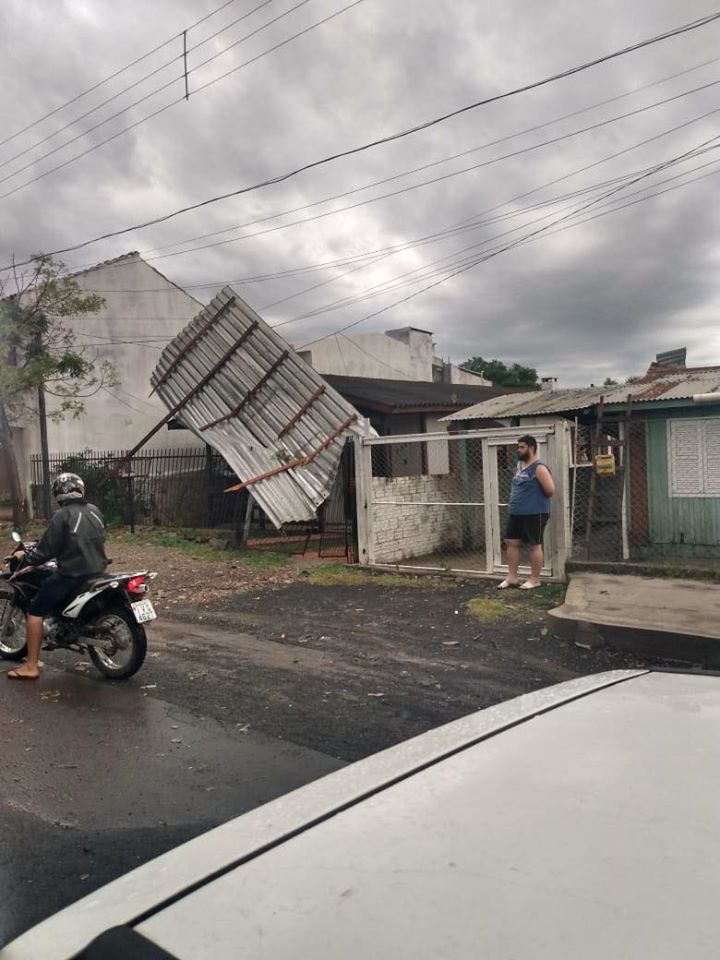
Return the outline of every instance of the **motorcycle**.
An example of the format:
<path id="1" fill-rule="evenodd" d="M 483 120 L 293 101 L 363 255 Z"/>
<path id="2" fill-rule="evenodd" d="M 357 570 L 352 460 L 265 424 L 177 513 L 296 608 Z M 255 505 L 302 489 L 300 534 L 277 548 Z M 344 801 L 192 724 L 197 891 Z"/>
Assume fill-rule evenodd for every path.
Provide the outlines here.
<path id="1" fill-rule="evenodd" d="M 94 665 L 103 676 L 113 679 L 125 679 L 135 674 L 143 664 L 148 649 L 144 624 L 156 619 L 154 607 L 148 598 L 149 582 L 157 576 L 156 572 L 142 571 L 130 574 L 105 574 L 93 576 L 82 582 L 78 590 L 66 600 L 62 610 L 44 618 L 43 650 L 65 649 L 89 655 Z M 0 574 L 0 658 L 19 662 L 26 655 L 25 620 L 30 603 L 46 579 L 58 570 L 54 560 L 38 566 L 25 566 L 21 552 L 26 549 L 19 534 L 13 531 L 12 537 L 16 545 L 14 552 L 4 559 L 9 571 Z M 28 543 L 27 547 L 31 548 L 36 544 Z"/>

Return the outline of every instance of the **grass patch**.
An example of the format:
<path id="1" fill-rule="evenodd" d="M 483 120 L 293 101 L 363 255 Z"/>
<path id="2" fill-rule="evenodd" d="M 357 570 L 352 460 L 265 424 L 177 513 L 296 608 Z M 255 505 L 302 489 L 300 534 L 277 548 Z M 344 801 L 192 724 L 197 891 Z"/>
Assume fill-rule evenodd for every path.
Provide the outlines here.
<path id="1" fill-rule="evenodd" d="M 567 587 L 563 584 L 557 583 L 549 583 L 536 590 L 532 591 L 518 591 L 513 598 L 521 597 L 525 605 L 525 609 L 538 609 L 544 611 L 550 610 L 563 603 Z"/>
<path id="2" fill-rule="evenodd" d="M 288 562 L 288 556 L 266 551 L 255 551 L 244 549 L 218 549 L 207 543 L 198 543 L 188 538 L 188 534 L 168 530 L 148 531 L 140 530 L 134 535 L 125 531 L 121 533 L 111 533 L 108 538 L 108 545 L 119 544 L 131 546 L 140 546 L 144 545 L 174 549 L 184 554 L 203 559 L 240 563 L 255 569 L 265 569 L 283 566 Z"/>
<path id="3" fill-rule="evenodd" d="M 348 567 L 342 564 L 325 564 L 312 569 L 308 575 L 308 582 L 321 586 L 343 586 L 356 587 L 369 585 L 390 588 L 403 587 L 439 590 L 450 590 L 455 588 L 456 584 L 450 581 L 421 577 L 415 578 L 396 574 L 374 573 L 364 570 Z"/>
<path id="4" fill-rule="evenodd" d="M 543 615 L 555 607 L 561 605 L 564 599 L 566 588 L 564 584 L 545 584 L 542 588 L 532 591 L 513 590 L 504 592 L 503 599 L 491 597 L 480 597 L 471 599 L 466 606 L 471 616 L 483 623 L 493 623 L 505 617 L 522 617 L 534 614 Z"/>
<path id="5" fill-rule="evenodd" d="M 494 598 L 474 598 L 467 602 L 467 609 L 469 614 L 482 623 L 493 623 L 505 617 L 512 612 L 510 607 L 501 600 Z"/>

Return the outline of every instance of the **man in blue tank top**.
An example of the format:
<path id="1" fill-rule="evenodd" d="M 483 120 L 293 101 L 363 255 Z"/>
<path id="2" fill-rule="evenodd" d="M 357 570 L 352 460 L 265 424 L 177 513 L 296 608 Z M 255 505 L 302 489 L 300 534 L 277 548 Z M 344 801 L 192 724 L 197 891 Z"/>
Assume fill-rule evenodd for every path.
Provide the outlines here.
<path id="1" fill-rule="evenodd" d="M 518 462 L 513 479 L 508 511 L 509 516 L 506 537 L 508 576 L 499 586 L 499 590 L 519 586 L 518 573 L 522 544 L 526 546 L 529 554 L 531 571 L 530 576 L 520 589 L 534 589 L 540 586 L 540 576 L 544 560 L 542 542 L 550 511 L 550 500 L 555 492 L 555 484 L 549 468 L 538 458 L 536 438 L 526 434 L 517 442 Z"/>

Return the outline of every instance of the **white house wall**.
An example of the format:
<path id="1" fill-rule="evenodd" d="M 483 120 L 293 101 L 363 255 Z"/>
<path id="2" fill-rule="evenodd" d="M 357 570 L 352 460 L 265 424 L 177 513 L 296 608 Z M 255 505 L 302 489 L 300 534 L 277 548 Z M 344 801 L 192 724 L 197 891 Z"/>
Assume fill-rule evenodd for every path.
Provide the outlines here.
<path id="1" fill-rule="evenodd" d="M 492 386 L 492 382 L 478 374 L 467 371 L 458 366 L 453 364 L 451 369 L 450 382 L 454 384 L 476 386 Z"/>
<path id="2" fill-rule="evenodd" d="M 355 334 L 349 337 L 340 336 L 329 338 L 312 345 L 310 349 L 299 354 L 320 374 L 428 382 L 433 380 L 432 370 L 434 351 L 432 334 L 410 329 L 383 333 Z"/>
<path id="3" fill-rule="evenodd" d="M 167 414 L 167 408 L 157 396 L 149 397 L 151 375 L 160 355 L 160 349 L 191 321 L 202 306 L 195 299 L 163 277 L 136 255 L 114 261 L 77 276 L 77 281 L 83 291 L 90 293 L 98 291 L 105 299 L 105 305 L 96 313 L 68 319 L 65 323 L 76 333 L 78 344 L 95 342 L 91 349 L 97 352 L 99 361 L 108 360 L 114 364 L 120 381 L 120 387 L 102 391 L 85 401 L 85 414 L 80 418 L 48 423 L 49 448 L 53 452 L 74 452 L 88 449 L 101 450 L 130 448 Z M 201 443 L 188 431 L 170 431 L 164 426 L 152 441 L 154 447 L 186 447 Z M 27 428 L 25 449 L 27 454 L 40 453 L 39 429 L 36 423 Z M 151 344 L 138 342 L 144 337 L 159 337 Z M 48 396 L 49 411 L 58 403 Z M 112 344 L 111 340 L 128 342 Z"/>

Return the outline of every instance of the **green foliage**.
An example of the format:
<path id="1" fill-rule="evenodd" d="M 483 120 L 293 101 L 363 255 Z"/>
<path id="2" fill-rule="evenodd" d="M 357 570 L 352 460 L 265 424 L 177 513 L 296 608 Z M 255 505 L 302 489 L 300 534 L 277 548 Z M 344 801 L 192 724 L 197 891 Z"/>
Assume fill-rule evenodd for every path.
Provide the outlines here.
<path id="1" fill-rule="evenodd" d="M 38 256 L 33 261 L 29 275 L 16 276 L 15 291 L 8 296 L 7 290 L 0 290 L 4 297 L 0 301 L 0 353 L 4 361 L 0 366 L 0 403 L 10 415 L 17 415 L 24 411 L 34 412 L 36 392 L 41 386 L 49 396 L 57 400 L 51 405 L 50 418 L 57 421 L 69 415 L 79 417 L 84 409 L 83 401 L 106 386 L 117 385 L 117 378 L 111 364 L 99 360 L 95 352 L 78 344 L 74 333 L 64 322 L 65 318 L 97 312 L 105 302 L 100 296 L 84 294 L 74 278 L 63 274 L 64 266 L 50 257 Z"/>
<path id="2" fill-rule="evenodd" d="M 510 613 L 510 609 L 503 601 L 496 598 L 491 598 L 484 597 L 480 598 L 473 598 L 467 602 L 466 606 L 468 611 L 473 618 L 483 623 L 493 623 L 502 619 Z"/>
<path id="3" fill-rule="evenodd" d="M 102 512 L 107 523 L 112 524 L 127 522 L 128 512 L 128 497 L 127 482 L 118 476 L 107 481 L 116 461 L 99 462 L 94 457 L 91 461 L 81 454 L 66 458 L 61 465 L 58 472 L 68 472 L 77 474 L 84 479 L 87 499 L 98 506 Z M 135 512 L 138 520 L 145 510 L 145 505 L 135 497 Z"/>
<path id="4" fill-rule="evenodd" d="M 633 384 L 637 382 L 641 379 L 639 376 L 632 376 L 625 379 L 622 383 L 620 381 L 607 377 L 603 384 L 604 387 L 608 387 L 625 385 L 629 385 Z"/>
<path id="5" fill-rule="evenodd" d="M 478 355 L 467 360 L 462 367 L 481 374 L 497 386 L 518 387 L 525 387 L 531 389 L 539 385 L 537 369 L 514 363 L 508 365 L 498 359 L 486 360 Z"/>

